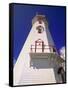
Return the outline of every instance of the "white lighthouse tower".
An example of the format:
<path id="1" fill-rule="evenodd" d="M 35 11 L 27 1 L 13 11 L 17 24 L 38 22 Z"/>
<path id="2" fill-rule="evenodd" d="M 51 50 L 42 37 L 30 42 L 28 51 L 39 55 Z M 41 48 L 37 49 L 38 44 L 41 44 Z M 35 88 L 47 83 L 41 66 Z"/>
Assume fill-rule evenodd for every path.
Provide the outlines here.
<path id="1" fill-rule="evenodd" d="M 64 60 L 58 55 L 57 51 L 55 46 L 48 28 L 48 23 L 47 18 L 43 15 L 36 15 L 32 20 L 32 27 L 28 36 L 20 53 L 16 63 L 14 67 L 13 73 L 15 74 L 13 74 L 14 80 L 14 85 L 25 85 L 40 84 L 58 83 L 61 83 L 62 81 L 61 75 L 58 75 L 57 70 L 58 72 L 58 67 L 59 69 L 61 62 L 62 64 Z"/>

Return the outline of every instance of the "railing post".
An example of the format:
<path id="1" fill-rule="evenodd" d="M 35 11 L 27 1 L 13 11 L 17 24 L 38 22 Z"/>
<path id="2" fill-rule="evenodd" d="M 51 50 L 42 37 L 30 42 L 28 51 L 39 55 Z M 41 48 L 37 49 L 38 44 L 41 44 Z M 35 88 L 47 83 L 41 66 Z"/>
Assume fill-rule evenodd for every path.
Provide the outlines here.
<path id="1" fill-rule="evenodd" d="M 36 52 L 36 40 L 35 42 L 35 54 Z"/>
<path id="2" fill-rule="evenodd" d="M 44 42 L 42 40 L 42 52 L 44 52 Z"/>
<path id="3" fill-rule="evenodd" d="M 31 53 L 32 51 L 32 44 L 31 46 Z"/>

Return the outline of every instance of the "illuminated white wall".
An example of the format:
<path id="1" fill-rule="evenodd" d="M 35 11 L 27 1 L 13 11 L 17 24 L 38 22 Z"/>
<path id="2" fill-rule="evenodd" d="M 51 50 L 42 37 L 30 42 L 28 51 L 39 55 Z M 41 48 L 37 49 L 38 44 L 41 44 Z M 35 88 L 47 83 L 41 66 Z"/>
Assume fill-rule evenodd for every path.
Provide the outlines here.
<path id="1" fill-rule="evenodd" d="M 45 65 L 46 66 L 47 64 L 48 68 L 44 67 L 46 68 L 35 69 L 37 68 L 34 69 L 33 67 L 30 67 L 30 61 L 31 59 L 29 54 L 31 51 L 30 50 L 31 44 L 35 45 L 35 41 L 39 39 L 42 39 L 44 42 L 44 44 L 49 45 L 54 45 L 54 44 L 49 31 L 48 32 L 48 28 L 47 31 L 43 21 L 42 25 L 44 28 L 44 32 L 42 34 L 38 34 L 36 29 L 36 25 L 37 27 L 39 25 L 37 21 L 32 27 L 32 29 L 31 29 L 29 34 L 21 51 L 18 58 L 16 63 L 14 67 L 14 76 L 13 74 L 14 80 L 14 85 L 22 85 L 27 84 L 25 85 L 30 84 L 37 84 L 52 83 L 56 83 L 55 75 L 54 71 L 54 67 L 52 66 L 55 66 L 53 63 L 51 67 L 49 63 L 53 62 L 49 60 L 48 61 L 46 60 L 44 61 Z M 46 52 L 49 53 L 50 53 L 50 49 L 47 49 Z M 42 64 L 40 65 L 43 65 L 42 59 L 41 61 L 39 58 L 40 62 L 38 62 Z M 37 60 L 36 61 L 37 63 Z"/>

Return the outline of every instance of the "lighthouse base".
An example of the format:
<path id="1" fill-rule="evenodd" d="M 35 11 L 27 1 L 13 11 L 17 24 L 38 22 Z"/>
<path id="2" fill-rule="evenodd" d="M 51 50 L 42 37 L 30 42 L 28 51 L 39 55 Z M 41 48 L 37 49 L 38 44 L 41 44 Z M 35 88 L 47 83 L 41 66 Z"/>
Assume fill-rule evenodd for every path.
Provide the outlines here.
<path id="1" fill-rule="evenodd" d="M 14 85 L 28 85 L 43 84 L 51 84 L 58 83 L 62 83 L 62 79 L 60 75 L 56 72 L 58 72 L 58 69 L 60 66 L 59 62 L 57 60 L 57 55 L 55 58 L 55 55 L 46 54 L 44 55 L 45 54 L 42 55 L 38 53 L 39 54 L 35 54 L 31 55 L 30 53 L 31 57 L 30 60 L 24 64 L 23 68 L 24 68 L 22 71 L 22 73 L 20 77 L 20 79 L 18 79 L 18 82 L 14 82 Z M 29 67 L 27 66 L 26 67 L 25 69 L 25 64 L 28 65 L 26 64 L 29 63 Z M 63 60 L 59 61 L 62 62 L 62 61 Z"/>

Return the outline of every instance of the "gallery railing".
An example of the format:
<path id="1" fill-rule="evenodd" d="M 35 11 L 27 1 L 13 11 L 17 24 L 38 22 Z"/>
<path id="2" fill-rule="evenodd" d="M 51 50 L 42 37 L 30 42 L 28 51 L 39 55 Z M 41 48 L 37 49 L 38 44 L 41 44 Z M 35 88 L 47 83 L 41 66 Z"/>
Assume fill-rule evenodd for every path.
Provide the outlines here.
<path id="1" fill-rule="evenodd" d="M 37 52 L 42 53 L 57 53 L 57 51 L 55 47 L 56 46 L 48 45 L 31 45 L 30 51 L 33 53 L 39 53 Z"/>

